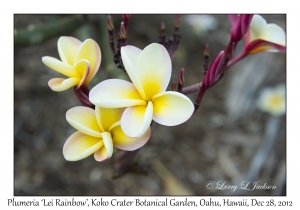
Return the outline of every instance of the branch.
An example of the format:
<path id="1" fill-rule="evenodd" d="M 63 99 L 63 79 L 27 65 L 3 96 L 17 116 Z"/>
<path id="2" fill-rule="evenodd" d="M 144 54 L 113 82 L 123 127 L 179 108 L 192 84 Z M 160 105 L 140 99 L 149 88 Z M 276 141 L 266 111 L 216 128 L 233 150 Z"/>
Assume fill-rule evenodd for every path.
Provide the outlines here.
<path id="1" fill-rule="evenodd" d="M 25 29 L 15 29 L 14 32 L 14 42 L 15 46 L 26 46 L 38 44 L 50 39 L 67 33 L 77 28 L 83 24 L 84 23 L 84 19 L 82 15 L 77 15 L 69 17 L 68 17 L 58 21 L 44 25 L 35 27 L 35 26 Z"/>

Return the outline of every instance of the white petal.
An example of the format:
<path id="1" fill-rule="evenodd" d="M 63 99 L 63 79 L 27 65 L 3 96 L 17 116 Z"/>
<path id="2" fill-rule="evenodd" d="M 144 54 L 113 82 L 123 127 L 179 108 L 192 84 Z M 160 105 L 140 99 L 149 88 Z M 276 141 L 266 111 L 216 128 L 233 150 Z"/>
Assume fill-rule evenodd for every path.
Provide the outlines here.
<path id="1" fill-rule="evenodd" d="M 78 50 L 78 51 L 74 59 L 74 63 L 76 63 L 80 60 L 86 60 L 89 62 L 90 66 L 90 71 L 88 76 L 85 82 L 85 84 L 88 84 L 98 71 L 101 61 L 101 53 L 100 48 L 97 43 L 93 40 L 92 39 L 88 39 L 84 41 Z"/>
<path id="2" fill-rule="evenodd" d="M 153 96 L 159 93 L 163 92 L 167 89 L 171 76 L 172 67 L 171 60 L 169 54 L 163 45 L 154 43 L 147 46 L 141 53 L 136 64 L 136 72 L 140 82 L 142 86 L 147 100 L 151 100 Z"/>
<path id="3" fill-rule="evenodd" d="M 94 104 L 101 107 L 108 108 L 119 108 L 138 105 L 146 105 L 146 103 L 141 97 L 133 85 L 133 84 L 124 80 L 116 79 L 110 79 L 102 82 L 97 85 L 93 88 L 92 89 L 89 94 L 89 100 Z"/>
<path id="4" fill-rule="evenodd" d="M 102 134 L 101 132 L 103 140 L 105 148 L 106 148 L 107 153 L 108 157 L 111 157 L 113 153 L 113 143 L 112 138 L 110 132 L 103 132 Z"/>
<path id="5" fill-rule="evenodd" d="M 180 124 L 186 121 L 190 118 L 194 111 L 194 106 L 190 99 L 184 95 L 180 93 L 171 91 L 167 91 L 167 92 L 162 93 L 155 96 L 152 101 L 153 103 L 153 120 L 160 124 L 168 126 L 172 126 Z"/>
<path id="6" fill-rule="evenodd" d="M 76 129 L 88 135 L 97 137 L 101 137 L 101 129 L 100 129 L 98 124 L 96 118 L 95 110 L 87 107 L 82 106 L 78 106 L 70 109 L 66 112 L 66 119 L 70 125 L 74 127 Z"/>
<path id="7" fill-rule="evenodd" d="M 135 68 L 136 63 L 142 51 L 142 50 L 138 48 L 133 46 L 128 45 L 121 48 L 121 53 L 122 61 L 126 70 L 127 73 L 134 85 L 142 97 L 143 98 L 145 98 L 145 94 L 142 86 L 139 80 L 139 78 Z"/>
<path id="8" fill-rule="evenodd" d="M 109 159 L 109 157 L 107 153 L 107 151 L 105 147 L 106 146 L 102 146 L 101 148 L 94 153 L 94 157 L 96 161 L 102 162 L 108 159 Z"/>
<path id="9" fill-rule="evenodd" d="M 125 134 L 130 137 L 139 137 L 143 135 L 148 129 L 152 120 L 153 112 L 153 105 L 151 101 L 149 101 L 147 107 L 146 106 L 142 106 L 128 107 L 124 112 L 121 119 L 121 127 Z"/>
<path id="10" fill-rule="evenodd" d="M 67 79 L 63 78 L 56 78 L 49 80 L 48 84 L 51 89 L 58 92 L 66 90 L 74 86 L 77 86 L 79 83 L 79 79 L 77 78 L 69 78 Z"/>
<path id="11" fill-rule="evenodd" d="M 78 77 L 78 76 L 77 72 L 76 72 L 74 67 L 55 58 L 48 56 L 44 56 L 43 58 L 42 56 L 42 61 L 45 65 L 53 70 L 58 72 L 66 76 L 71 78 L 72 77 Z"/>
<path id="12" fill-rule="evenodd" d="M 75 161 L 83 159 L 92 154 L 104 145 L 102 139 L 86 135 L 78 131 L 77 131 L 68 138 L 64 145 L 63 150 L 63 154 L 66 160 L 71 161 Z"/>
<path id="13" fill-rule="evenodd" d="M 72 66 L 74 65 L 74 60 L 76 53 L 78 50 L 82 42 L 77 39 L 73 37 L 61 36 L 63 37 L 60 37 L 57 44 L 58 50 L 60 57 L 63 62 Z"/>
<path id="14" fill-rule="evenodd" d="M 264 33 L 265 35 L 266 26 L 267 28 L 267 23 L 265 19 L 259 15 L 254 15 L 251 21 L 250 26 L 250 39 L 253 40 L 260 38 Z"/>
<path id="15" fill-rule="evenodd" d="M 268 24 L 264 35 L 263 39 L 268 41 L 271 42 L 282 45 L 286 46 L 286 36 L 285 32 L 282 28 L 275 24 Z"/>
<path id="16" fill-rule="evenodd" d="M 138 149 L 144 145 L 147 144 L 145 143 L 149 140 L 151 133 L 151 131 L 150 126 L 148 129 L 141 137 L 135 138 L 130 137 L 126 135 L 123 131 L 120 126 L 115 126 L 111 131 L 113 138 L 113 144 L 116 148 L 128 151 L 132 151 Z"/>

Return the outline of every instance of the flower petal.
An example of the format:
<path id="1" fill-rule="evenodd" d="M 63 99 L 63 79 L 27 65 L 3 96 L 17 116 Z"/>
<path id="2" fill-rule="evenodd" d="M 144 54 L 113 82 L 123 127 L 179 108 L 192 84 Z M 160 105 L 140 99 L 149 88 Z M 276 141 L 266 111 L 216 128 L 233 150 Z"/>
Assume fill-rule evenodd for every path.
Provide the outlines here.
<path id="1" fill-rule="evenodd" d="M 111 132 L 103 132 L 102 134 L 101 132 L 103 140 L 105 148 L 106 148 L 106 150 L 108 157 L 111 157 L 113 153 L 113 144 L 112 137 L 110 133 Z"/>
<path id="2" fill-rule="evenodd" d="M 132 151 L 138 149 L 144 145 L 149 140 L 151 133 L 151 131 L 150 126 L 148 129 L 141 137 L 135 138 L 130 137 L 125 134 L 121 128 L 121 126 L 115 126 L 111 131 L 113 138 L 113 144 L 116 148 L 128 151 Z"/>
<path id="3" fill-rule="evenodd" d="M 142 51 L 142 50 L 134 46 L 128 45 L 121 48 L 121 53 L 122 59 L 124 55 L 125 57 L 128 65 L 129 64 L 133 64 L 131 65 L 135 66 L 140 55 Z M 136 73 L 134 72 L 129 72 L 134 74 Z"/>
<path id="4" fill-rule="evenodd" d="M 286 50 L 286 46 L 277 44 L 272 42 L 267 41 L 260 39 L 259 39 L 252 41 L 245 49 L 245 51 L 249 54 L 253 54 L 261 52 L 285 52 Z"/>
<path id="5" fill-rule="evenodd" d="M 86 80 L 90 72 L 90 64 L 88 60 L 83 60 L 85 59 L 81 60 L 80 60 L 76 63 L 75 68 L 76 71 L 79 76 L 80 80 L 81 79 L 79 84 L 77 88 L 80 88 L 81 86 Z"/>
<path id="6" fill-rule="evenodd" d="M 110 79 L 102 82 L 97 85 L 93 88 L 92 89 L 89 94 L 89 98 L 92 103 L 101 107 L 108 108 L 118 108 L 139 105 L 146 105 L 146 102 L 142 100 L 139 94 L 135 88 L 133 84 L 127 81 L 118 79 Z"/>
<path id="7" fill-rule="evenodd" d="M 82 43 L 82 42 L 77 39 L 73 37 L 61 36 L 63 37 L 60 37 L 57 44 L 58 50 L 60 57 L 63 62 L 72 66 L 74 65 L 74 59 L 77 51 Z"/>
<path id="8" fill-rule="evenodd" d="M 250 41 L 260 38 L 265 32 L 267 25 L 267 23 L 265 19 L 259 15 L 254 15 L 251 21 L 249 29 L 250 31 Z"/>
<path id="9" fill-rule="evenodd" d="M 184 95 L 180 93 L 171 91 L 167 91 L 167 92 L 162 93 L 155 96 L 152 101 L 153 103 L 153 120 L 160 124 L 168 126 L 172 126 L 180 124 L 186 121 L 190 118 L 194 111 L 194 106 L 190 99 Z"/>
<path id="10" fill-rule="evenodd" d="M 130 137 L 141 137 L 148 129 L 152 120 L 153 110 L 153 105 L 151 101 L 149 101 L 147 107 L 145 106 L 140 106 L 130 107 L 126 108 L 122 116 L 121 121 L 121 127 L 125 134 Z"/>
<path id="11" fill-rule="evenodd" d="M 145 94 L 142 86 L 135 68 L 136 63 L 142 51 L 142 50 L 138 48 L 133 46 L 128 45 L 121 48 L 121 53 L 122 61 L 125 67 L 127 73 L 134 85 L 142 97 L 143 98 L 145 98 Z"/>
<path id="12" fill-rule="evenodd" d="M 84 41 L 80 47 L 75 57 L 74 62 L 75 63 L 76 63 L 80 60 L 84 59 L 89 61 L 90 65 L 90 72 L 86 80 L 85 79 L 85 84 L 88 84 L 97 72 L 99 68 L 101 60 L 101 53 L 100 49 L 98 45 L 95 41 L 91 39 L 88 39 Z"/>
<path id="13" fill-rule="evenodd" d="M 285 100 L 285 85 L 281 84 L 274 88 L 266 88 L 261 91 L 259 99 L 257 102 L 257 105 L 260 110 L 263 111 L 270 113 L 270 114 L 278 117 L 279 116 L 283 115 L 285 112 L 286 107 Z"/>
<path id="14" fill-rule="evenodd" d="M 109 159 L 109 157 L 107 153 L 107 151 L 105 147 L 106 146 L 102 146 L 101 148 L 94 153 L 94 157 L 96 161 L 102 162 L 108 159 Z"/>
<path id="15" fill-rule="evenodd" d="M 79 81 L 79 79 L 77 78 L 67 78 L 69 79 L 61 78 L 55 78 L 50 80 L 49 80 L 48 84 L 51 89 L 58 92 L 66 90 L 70 88 L 71 87 L 78 85 Z"/>
<path id="16" fill-rule="evenodd" d="M 42 56 L 42 61 L 45 65 L 53 70 L 54 70 L 66 76 L 71 78 L 72 77 L 78 77 L 78 76 L 77 72 L 76 72 L 74 67 L 66 63 L 64 63 L 57 59 L 49 56 L 44 56 L 43 58 Z"/>
<path id="17" fill-rule="evenodd" d="M 147 46 L 141 53 L 136 64 L 136 72 L 138 76 L 140 82 L 142 86 L 147 100 L 151 100 L 153 96 L 159 93 L 163 92 L 167 89 L 171 76 L 172 66 L 170 57 L 167 51 L 163 45 L 154 43 Z"/>
<path id="18" fill-rule="evenodd" d="M 95 110 L 92 109 L 87 107 L 80 106 L 69 109 L 66 114 L 66 119 L 71 126 L 85 134 L 88 135 L 96 137 L 101 137 L 101 131 L 98 125 L 96 118 Z"/>
<path id="19" fill-rule="evenodd" d="M 237 20 L 239 17 L 239 15 L 237 14 L 229 14 L 229 18 L 231 25 L 234 25 Z"/>
<path id="20" fill-rule="evenodd" d="M 285 32 L 282 28 L 275 24 L 268 24 L 264 35 L 263 39 L 268 41 L 271 42 L 281 45 L 286 45 L 286 36 Z"/>
<path id="21" fill-rule="evenodd" d="M 83 159 L 92 154 L 104 145 L 102 139 L 86 135 L 78 131 L 77 131 L 68 138 L 64 145 L 63 150 L 63 154 L 66 160 L 71 161 L 75 161 Z"/>
<path id="22" fill-rule="evenodd" d="M 102 132 L 107 131 L 109 131 L 109 128 L 115 123 L 121 120 L 121 117 L 123 113 L 124 109 L 125 108 L 104 108 L 97 106 L 95 107 L 96 115 L 96 116 L 98 124 L 101 124 L 103 130 L 102 131 Z"/>

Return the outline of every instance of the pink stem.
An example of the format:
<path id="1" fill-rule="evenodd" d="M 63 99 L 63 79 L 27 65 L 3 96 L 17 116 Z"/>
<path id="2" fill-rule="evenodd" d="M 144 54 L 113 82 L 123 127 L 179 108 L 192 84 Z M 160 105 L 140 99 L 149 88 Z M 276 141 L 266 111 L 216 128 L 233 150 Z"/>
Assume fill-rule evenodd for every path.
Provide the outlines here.
<path id="1" fill-rule="evenodd" d="M 239 55 L 232 59 L 227 63 L 226 70 L 227 70 L 233 65 L 245 57 L 246 57 L 247 54 L 246 54 L 244 50 L 243 52 L 239 54 Z"/>
<path id="2" fill-rule="evenodd" d="M 202 83 L 196 83 L 196 84 L 189 86 L 185 87 L 182 89 L 182 93 L 186 95 L 198 92 L 200 90 L 201 86 Z"/>

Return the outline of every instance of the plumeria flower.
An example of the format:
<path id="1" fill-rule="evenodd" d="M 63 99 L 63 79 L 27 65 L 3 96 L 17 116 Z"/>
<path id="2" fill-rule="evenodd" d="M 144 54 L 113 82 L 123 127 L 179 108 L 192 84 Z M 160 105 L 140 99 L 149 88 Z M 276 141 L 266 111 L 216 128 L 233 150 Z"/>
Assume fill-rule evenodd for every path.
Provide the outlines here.
<path id="1" fill-rule="evenodd" d="M 113 147 L 115 147 L 124 150 L 130 151 L 138 149 L 146 143 L 150 137 L 150 128 L 148 128 L 144 135 L 139 138 L 132 138 L 125 135 L 120 126 L 120 119 L 124 110 L 123 108 L 117 109 L 101 108 L 96 106 L 95 110 L 87 107 L 79 106 L 67 110 L 66 117 L 67 121 L 78 131 L 71 135 L 64 144 L 63 150 L 63 154 L 66 160 L 71 161 L 75 161 L 80 160 L 94 153 L 94 158 L 98 161 L 103 161 L 111 157 L 113 153 Z"/>
<path id="2" fill-rule="evenodd" d="M 193 113 L 194 109 L 193 104 L 188 97 L 180 93 L 171 91 L 166 91 L 170 80 L 172 68 L 170 56 L 164 46 L 159 44 L 154 43 L 149 45 L 143 50 L 141 50 L 133 46 L 126 46 L 121 48 L 121 57 L 126 70 L 130 78 L 133 83 L 124 80 L 116 79 L 105 80 L 94 87 L 89 94 L 89 98 L 92 103 L 101 107 L 110 108 L 114 108 L 127 107 L 124 112 L 121 119 L 121 127 L 125 134 L 132 137 L 138 137 L 143 135 L 149 127 L 152 119 L 156 122 L 163 125 L 172 126 L 180 124 L 189 119 Z"/>
<path id="3" fill-rule="evenodd" d="M 249 29 L 245 37 L 244 51 L 248 54 L 252 54 L 262 52 L 277 52 L 281 51 L 285 52 L 286 50 L 286 35 L 283 29 L 277 25 L 272 23 L 268 24 L 267 23 L 265 19 L 259 15 L 254 15 L 251 21 Z"/>
<path id="4" fill-rule="evenodd" d="M 260 110 L 263 111 L 267 112 L 274 116 L 280 116 L 284 114 L 285 112 L 286 105 L 285 100 L 285 85 L 283 84 L 279 84 L 281 85 L 278 85 L 274 88 L 266 88 L 261 92 L 257 105 Z"/>
<path id="5" fill-rule="evenodd" d="M 59 54 L 61 61 L 53 57 L 45 56 L 42 58 L 42 62 L 47 66 L 52 69 L 70 78 L 57 78 L 51 79 L 48 83 L 49 87 L 54 91 L 63 91 L 71 87 L 76 86 L 79 88 L 83 85 L 87 85 L 91 80 L 97 72 L 99 68 L 101 60 L 101 53 L 100 49 L 98 45 L 94 40 L 90 39 L 85 40 L 83 43 L 77 39 L 72 37 L 60 37 L 57 44 Z"/>
<path id="6" fill-rule="evenodd" d="M 186 23 L 191 26 L 192 30 L 199 36 L 201 36 L 205 35 L 208 31 L 213 30 L 215 30 L 218 26 L 218 21 L 214 16 L 210 15 L 186 15 L 185 18 Z"/>

